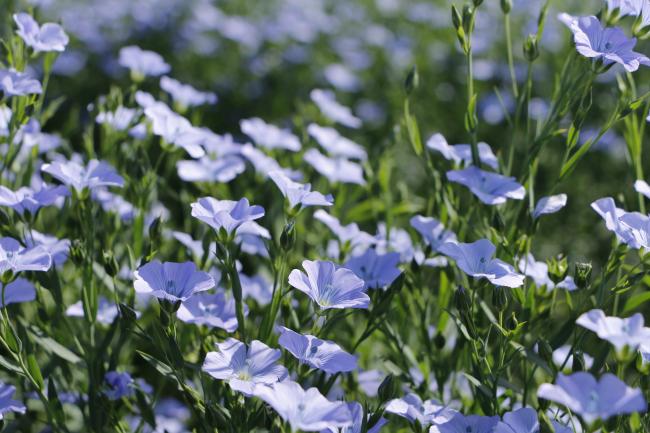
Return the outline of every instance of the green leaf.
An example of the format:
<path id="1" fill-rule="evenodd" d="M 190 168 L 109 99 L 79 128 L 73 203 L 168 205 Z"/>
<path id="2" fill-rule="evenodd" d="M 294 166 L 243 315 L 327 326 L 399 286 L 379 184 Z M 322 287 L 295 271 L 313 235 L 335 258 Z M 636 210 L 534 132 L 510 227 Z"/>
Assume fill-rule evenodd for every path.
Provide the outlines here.
<path id="1" fill-rule="evenodd" d="M 135 351 L 150 364 L 162 375 L 166 377 L 175 378 L 174 373 L 172 367 L 160 361 L 153 356 L 139 350 Z"/>
<path id="2" fill-rule="evenodd" d="M 34 354 L 29 354 L 27 357 L 27 368 L 30 374 L 35 381 L 40 390 L 44 390 L 44 381 L 42 376 L 41 371 Z"/>
<path id="3" fill-rule="evenodd" d="M 637 308 L 646 302 L 650 301 L 650 292 L 644 292 L 633 296 L 628 299 L 625 304 L 623 310 L 623 314 L 628 313 Z"/>
<path id="4" fill-rule="evenodd" d="M 74 364 L 82 363 L 82 359 L 79 356 L 50 337 L 44 336 L 38 328 L 31 326 L 29 330 L 35 343 L 39 345 L 49 353 L 56 355 L 64 360 Z"/>

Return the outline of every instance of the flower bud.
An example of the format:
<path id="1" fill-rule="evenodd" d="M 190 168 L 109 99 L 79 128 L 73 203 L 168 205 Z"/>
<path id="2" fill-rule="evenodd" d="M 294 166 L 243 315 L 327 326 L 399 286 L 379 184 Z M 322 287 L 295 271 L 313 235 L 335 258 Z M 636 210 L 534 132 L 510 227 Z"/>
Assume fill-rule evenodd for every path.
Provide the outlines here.
<path id="1" fill-rule="evenodd" d="M 154 219 L 150 225 L 148 231 L 150 240 L 152 244 L 157 245 L 160 243 L 162 232 L 162 220 L 160 216 Z"/>
<path id="2" fill-rule="evenodd" d="M 409 72 L 407 76 L 404 85 L 407 96 L 411 94 L 413 90 L 417 89 L 419 82 L 419 76 L 416 65 L 414 65 Z"/>
<path id="3" fill-rule="evenodd" d="M 575 263 L 575 273 L 574 275 L 576 284 L 579 288 L 584 289 L 589 285 L 591 279 L 592 269 L 592 263 Z"/>
<path id="4" fill-rule="evenodd" d="M 462 27 L 462 17 L 455 5 L 452 5 L 451 9 L 452 21 L 453 24 L 455 29 L 457 30 Z"/>
<path id="5" fill-rule="evenodd" d="M 506 320 L 506 328 L 511 331 L 512 331 L 516 330 L 519 324 L 514 312 L 512 312 L 510 317 Z"/>
<path id="6" fill-rule="evenodd" d="M 483 2 L 485 0 L 473 0 L 473 3 L 475 7 L 476 7 L 480 6 Z"/>
<path id="7" fill-rule="evenodd" d="M 537 36 L 533 34 L 529 34 L 524 44 L 523 50 L 525 58 L 530 62 L 536 60 L 539 55 L 539 50 L 538 45 Z"/>
<path id="8" fill-rule="evenodd" d="M 103 251 L 102 257 L 103 261 L 104 270 L 110 277 L 114 277 L 118 274 L 119 270 L 119 266 L 112 252 L 108 251 Z"/>
<path id="9" fill-rule="evenodd" d="M 437 334 L 434 338 L 434 343 L 435 347 L 439 350 L 442 350 L 444 347 L 446 343 L 446 340 L 442 333 L 437 333 Z"/>
<path id="10" fill-rule="evenodd" d="M 286 252 L 291 250 L 295 244 L 296 238 L 296 234 L 295 225 L 294 221 L 289 221 L 286 225 L 283 230 L 280 237 L 280 245 L 282 249 Z"/>
<path id="11" fill-rule="evenodd" d="M 474 10 L 471 5 L 465 5 L 463 8 L 462 16 L 462 20 L 463 28 L 466 34 L 469 35 L 471 34 L 473 30 L 472 15 L 474 11 Z"/>
<path id="12" fill-rule="evenodd" d="M 83 248 L 79 240 L 73 240 L 70 247 L 69 252 L 69 256 L 74 264 L 79 265 L 83 263 L 85 259 L 84 260 L 85 255 L 83 251 Z"/>
<path id="13" fill-rule="evenodd" d="M 566 257 L 562 255 L 557 256 L 547 261 L 548 267 L 548 271 L 550 279 L 556 284 L 560 283 L 562 281 L 566 278 L 568 271 L 568 263 Z"/>
<path id="14" fill-rule="evenodd" d="M 647 376 L 650 372 L 650 359 L 647 359 L 647 355 L 642 354 L 640 351 L 637 354 L 635 362 L 637 371 L 643 375 Z"/>
<path id="15" fill-rule="evenodd" d="M 492 303 L 494 307 L 497 311 L 503 311 L 507 308 L 508 302 L 508 292 L 504 287 L 498 286 L 493 289 L 492 295 Z"/>
<path id="16" fill-rule="evenodd" d="M 548 342 L 541 338 L 538 342 L 538 352 L 541 358 L 549 365 L 553 365 L 553 352 L 552 348 Z"/>
<path id="17" fill-rule="evenodd" d="M 381 402 L 386 402 L 395 398 L 396 398 L 399 392 L 399 384 L 396 378 L 391 374 L 390 374 L 384 378 L 378 389 L 378 396 Z"/>
<path id="18" fill-rule="evenodd" d="M 501 6 L 501 8 L 504 14 L 508 14 L 511 11 L 512 7 L 512 0 L 501 0 L 500 4 Z"/>
<path id="19" fill-rule="evenodd" d="M 470 311 L 471 307 L 471 301 L 469 295 L 464 287 L 460 286 L 459 285 L 454 295 L 454 301 L 456 309 L 461 313 L 466 313 Z"/>

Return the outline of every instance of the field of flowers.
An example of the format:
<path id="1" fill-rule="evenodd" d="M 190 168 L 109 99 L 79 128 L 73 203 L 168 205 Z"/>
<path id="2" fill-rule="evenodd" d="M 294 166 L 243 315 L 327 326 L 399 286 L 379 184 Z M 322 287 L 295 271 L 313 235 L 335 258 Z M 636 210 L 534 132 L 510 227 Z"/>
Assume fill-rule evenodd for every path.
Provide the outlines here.
<path id="1" fill-rule="evenodd" d="M 5 432 L 443 433 L 650 432 L 650 328 L 643 324 L 650 311 L 650 193 L 646 126 L 650 119 L 650 45 L 650 0 L 349 0 L 9 0 L 1 2 L 0 103 L 0 431 Z"/>

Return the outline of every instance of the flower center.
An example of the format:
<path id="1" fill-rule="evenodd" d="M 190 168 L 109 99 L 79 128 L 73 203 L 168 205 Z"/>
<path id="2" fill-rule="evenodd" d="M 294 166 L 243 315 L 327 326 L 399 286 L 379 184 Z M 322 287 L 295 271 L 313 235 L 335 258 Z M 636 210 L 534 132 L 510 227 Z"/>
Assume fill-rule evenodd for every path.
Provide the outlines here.
<path id="1" fill-rule="evenodd" d="M 326 283 L 320 293 L 320 304 L 324 306 L 329 306 L 331 303 L 331 298 L 335 292 L 335 288 L 333 284 L 329 283 Z"/>
<path id="2" fill-rule="evenodd" d="M 587 411 L 592 413 L 597 411 L 598 410 L 599 400 L 599 396 L 597 392 L 595 391 L 591 391 L 589 395 L 589 400 L 586 407 Z"/>
<path id="3" fill-rule="evenodd" d="M 610 43 L 609 41 L 605 43 L 605 50 L 610 50 L 612 47 L 611 41 Z"/>

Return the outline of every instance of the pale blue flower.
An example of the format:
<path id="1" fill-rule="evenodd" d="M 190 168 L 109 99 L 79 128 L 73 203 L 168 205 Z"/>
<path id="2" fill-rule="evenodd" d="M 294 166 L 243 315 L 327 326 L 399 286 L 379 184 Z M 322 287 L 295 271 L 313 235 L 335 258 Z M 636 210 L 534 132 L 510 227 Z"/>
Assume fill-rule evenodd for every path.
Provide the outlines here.
<path id="1" fill-rule="evenodd" d="M 463 433 L 467 432 L 476 433 L 493 433 L 499 421 L 499 416 L 491 416 L 467 415 L 467 416 L 457 412 L 456 414 L 447 421 L 443 423 L 436 424 L 431 428 L 430 433 Z"/>
<path id="2" fill-rule="evenodd" d="M 643 180 L 636 180 L 634 184 L 634 189 L 639 193 L 650 199 L 650 185 L 646 182 Z"/>
<path id="3" fill-rule="evenodd" d="M 278 128 L 277 126 L 270 124 L 259 118 L 241 119 L 240 124 L 241 131 L 248 136 L 252 138 L 256 145 L 269 149 L 282 149 L 294 152 L 299 151 L 302 147 L 299 139 L 290 130 Z"/>
<path id="4" fill-rule="evenodd" d="M 372 245 L 376 242 L 375 238 L 367 232 L 361 231 L 356 223 L 351 223 L 347 225 L 342 225 L 338 219 L 320 208 L 314 214 L 314 218 L 325 224 L 338 238 L 341 244 L 348 244 L 350 248 L 361 247 L 366 247 Z"/>
<path id="5" fill-rule="evenodd" d="M 226 155 L 226 156 L 214 159 L 205 156 L 197 160 L 186 160 L 178 161 L 176 165 L 178 174 L 181 179 L 188 182 L 209 182 L 228 183 L 245 171 L 246 167 L 244 160 L 236 155 Z"/>
<path id="6" fill-rule="evenodd" d="M 362 405 L 357 402 L 346 403 L 352 417 L 353 422 L 350 426 L 337 429 L 332 427 L 322 430 L 321 433 L 362 433 L 363 419 L 364 410 Z M 367 430 L 367 433 L 378 433 L 388 422 L 385 418 L 381 417 L 376 423 Z M 372 414 L 368 414 L 368 418 L 370 418 Z"/>
<path id="7" fill-rule="evenodd" d="M 525 277 L 523 275 L 516 273 L 513 266 L 493 257 L 496 251 L 496 247 L 487 239 L 482 239 L 472 243 L 446 243 L 440 247 L 440 252 L 446 255 L 456 261 L 456 265 L 465 273 L 476 278 L 486 278 L 494 285 L 514 288 L 523 285 Z"/>
<path id="8" fill-rule="evenodd" d="M 210 197 L 204 197 L 191 204 L 191 215 L 209 225 L 218 231 L 222 228 L 229 235 L 237 231 L 241 227 L 247 223 L 251 222 L 264 216 L 265 212 L 261 206 L 255 205 L 251 206 L 246 198 L 243 198 L 238 201 L 226 200 L 220 200 Z"/>
<path id="9" fill-rule="evenodd" d="M 333 156 L 359 160 L 364 161 L 367 159 L 367 153 L 362 146 L 343 136 L 335 129 L 331 127 L 324 127 L 313 123 L 308 126 L 307 131 L 327 153 Z"/>
<path id="10" fill-rule="evenodd" d="M 567 344 L 560 347 L 554 350 L 552 356 L 554 364 L 560 369 L 564 364 L 565 368 L 571 369 L 573 362 L 572 346 Z M 593 366 L 594 359 L 589 354 L 583 353 L 582 356 L 583 356 L 585 368 L 588 370 Z M 568 359 L 566 363 L 564 363 L 567 358 L 568 355 Z"/>
<path id="11" fill-rule="evenodd" d="M 358 373 L 357 381 L 362 392 L 369 397 L 377 397 L 379 387 L 383 381 L 386 376 L 385 373 L 378 370 L 367 370 Z"/>
<path id="12" fill-rule="evenodd" d="M 4 295 L 4 302 L 0 297 L 0 307 L 11 304 L 27 302 L 32 301 L 36 299 L 36 290 L 33 284 L 24 278 L 17 278 L 5 287 L 0 282 L 0 296 Z"/>
<path id="13" fill-rule="evenodd" d="M 249 276 L 240 272 L 239 276 L 242 289 L 242 293 L 245 298 L 253 298 L 261 307 L 271 302 L 272 296 L 272 282 L 262 275 Z"/>
<path id="14" fill-rule="evenodd" d="M 58 266 L 63 264 L 67 261 L 70 244 L 70 240 L 66 239 L 60 239 L 55 236 L 53 236 L 41 233 L 35 230 L 31 230 L 30 235 L 25 237 L 25 245 L 30 248 L 37 246 L 41 246 L 51 255 L 53 263 Z"/>
<path id="15" fill-rule="evenodd" d="M 287 176 L 293 180 L 300 180 L 302 176 L 302 173 L 281 167 L 277 161 L 249 143 L 247 143 L 241 147 L 241 155 L 245 157 L 253 166 L 255 168 L 256 172 L 266 178 L 271 171 L 283 171 Z"/>
<path id="16" fill-rule="evenodd" d="M 472 152 L 471 145 L 465 144 L 450 145 L 442 134 L 436 133 L 427 140 L 426 145 L 429 149 L 439 152 L 446 159 L 452 161 L 456 164 L 460 164 L 471 165 L 472 161 Z M 495 170 L 499 168 L 498 160 L 488 143 L 480 142 L 478 146 L 479 157 L 482 163 L 490 167 Z"/>
<path id="17" fill-rule="evenodd" d="M 0 382 L 0 420 L 4 419 L 5 414 L 12 412 L 23 414 L 26 412 L 26 406 L 21 402 L 13 399 L 16 389 L 13 385 L 8 385 L 4 383 Z"/>
<path id="18" fill-rule="evenodd" d="M 641 390 L 629 387 L 612 373 L 606 373 L 598 380 L 588 372 L 578 372 L 567 376 L 559 373 L 555 385 L 549 384 L 542 384 L 537 391 L 538 398 L 543 398 L 564 406 L 573 412 L 579 415 L 589 424 L 599 419 L 604 420 L 616 415 L 647 411 L 647 404 Z"/>
<path id="19" fill-rule="evenodd" d="M 311 184 L 301 184 L 293 181 L 281 171 L 273 171 L 268 174 L 271 179 L 281 191 L 284 197 L 288 200 L 291 209 L 299 208 L 300 209 L 311 206 L 333 206 L 334 199 L 331 194 L 325 195 L 317 191 L 311 191 Z"/>
<path id="20" fill-rule="evenodd" d="M 559 194 L 557 195 L 549 196 L 541 198 L 536 205 L 533 214 L 533 218 L 538 218 L 542 215 L 555 213 L 565 207 L 567 202 L 567 194 Z"/>
<path id="21" fill-rule="evenodd" d="M 309 432 L 350 426 L 353 422 L 352 415 L 346 403 L 340 402 L 333 402 L 324 397 L 316 387 L 305 390 L 297 383 L 292 381 L 283 382 L 275 383 L 271 386 L 259 386 L 255 388 L 255 396 L 266 402 L 278 413 L 281 418 L 290 424 L 293 431 L 301 430 Z"/>
<path id="22" fill-rule="evenodd" d="M 256 385 L 270 385 L 284 379 L 288 374 L 286 369 L 277 363 L 281 356 L 281 351 L 277 349 L 271 349 L 263 343 L 254 339 L 249 346 L 233 338 L 229 338 L 223 342 L 217 344 L 219 352 L 209 352 L 206 357 L 201 369 L 214 378 L 227 381 L 230 387 L 234 390 L 240 392 L 246 396 L 251 396 L 256 388 L 265 388 L 264 386 L 256 387 Z"/>
<path id="23" fill-rule="evenodd" d="M 390 400 L 387 404 L 385 410 L 387 413 L 391 413 L 407 419 L 410 423 L 418 422 L 425 427 L 431 424 L 437 425 L 446 422 L 454 416 L 455 412 L 442 404 L 435 400 L 429 400 L 423 401 L 417 394 L 409 393 L 402 398 Z"/>
<path id="24" fill-rule="evenodd" d="M 634 241 L 633 243 L 637 245 L 641 248 L 647 249 L 650 248 L 650 218 L 646 215 L 636 212 L 629 213 L 625 213 L 618 218 L 623 227 L 627 228 Z"/>
<path id="25" fill-rule="evenodd" d="M 129 128 L 137 117 L 138 110 L 121 106 L 119 106 L 113 111 L 103 111 L 97 114 L 95 121 L 100 124 L 108 125 L 113 129 L 117 131 L 123 131 Z"/>
<path id="26" fill-rule="evenodd" d="M 493 433 L 539 433 L 540 429 L 540 426 L 537 413 L 533 408 L 525 407 L 520 409 L 505 413 L 502 420 L 497 423 L 495 430 L 494 428 Z"/>
<path id="27" fill-rule="evenodd" d="M 129 373 L 125 372 L 110 371 L 105 374 L 105 380 L 107 384 L 107 388 L 104 393 L 109 400 L 118 400 L 124 397 L 132 397 L 135 393 L 136 386 L 135 382 Z"/>
<path id="28" fill-rule="evenodd" d="M 455 233 L 449 230 L 446 230 L 443 224 L 435 218 L 416 215 L 410 219 L 410 224 L 424 239 L 427 244 L 431 247 L 432 251 L 437 252 L 442 245 L 448 242 L 453 243 L 458 242 Z"/>
<path id="29" fill-rule="evenodd" d="M 365 287 L 375 289 L 386 288 L 401 274 L 401 270 L 397 267 L 400 262 L 400 254 L 396 252 L 390 252 L 383 254 L 378 254 L 374 248 L 368 248 L 363 254 L 351 257 L 345 264 L 345 267 L 351 270 L 360 278 L 365 282 Z"/>
<path id="30" fill-rule="evenodd" d="M 184 108 L 203 105 L 206 104 L 213 104 L 217 102 L 217 95 L 212 92 L 204 92 L 196 89 L 190 85 L 181 83 L 174 79 L 167 76 L 163 76 L 160 81 L 160 87 L 165 91 L 171 95 L 174 102 Z"/>
<path id="31" fill-rule="evenodd" d="M 509 199 L 522 200 L 525 196 L 526 192 L 524 187 L 516 182 L 515 178 L 511 177 L 507 177 L 499 174 L 485 171 L 473 166 L 471 166 L 465 169 L 448 171 L 447 176 L 448 180 L 465 186 L 484 203 L 489 205 L 493 205 L 505 203 Z"/>
<path id="32" fill-rule="evenodd" d="M 23 247 L 19 242 L 12 238 L 8 237 L 4 237 L 0 239 L 0 275 L 7 271 L 12 271 L 14 274 L 22 271 L 45 271 L 49 270 L 52 264 L 52 258 L 45 248 L 38 246 L 30 248 Z"/>
<path id="33" fill-rule="evenodd" d="M 64 51 L 69 39 L 61 26 L 55 23 L 46 23 L 41 26 L 27 13 L 20 13 L 12 15 L 18 28 L 16 33 L 22 38 L 26 45 L 34 49 L 35 52 L 41 52 L 56 51 L 60 52 Z"/>
<path id="34" fill-rule="evenodd" d="M 134 272 L 135 279 L 134 284 L 135 292 L 145 294 L 173 302 L 181 301 L 185 301 L 196 293 L 214 288 L 215 283 L 212 277 L 205 272 L 198 271 L 195 264 L 191 262 L 178 263 L 174 262 L 162 262 L 155 260 L 144 265 Z"/>
<path id="35" fill-rule="evenodd" d="M 135 207 L 121 196 L 117 194 L 111 193 L 108 189 L 100 187 L 92 190 L 91 197 L 100 204 L 102 208 L 105 212 L 117 214 L 122 221 L 130 221 L 134 218 L 136 211 Z"/>
<path id="36" fill-rule="evenodd" d="M 193 296 L 183 302 L 177 312 L 178 319 L 186 323 L 209 326 L 211 328 L 220 328 L 232 333 L 238 328 L 234 299 L 226 299 L 224 292 L 219 292 L 215 294 L 200 293 Z M 248 308 L 244 305 L 244 315 L 248 315 Z"/>
<path id="37" fill-rule="evenodd" d="M 313 368 L 321 370 L 329 374 L 354 371 L 357 367 L 357 357 L 344 351 L 340 346 L 333 342 L 320 339 L 312 335 L 302 335 L 284 327 L 280 327 L 280 335 L 278 344 L 288 351 L 302 363 L 306 364 Z"/>
<path id="38" fill-rule="evenodd" d="M 12 69 L 0 70 L 0 90 L 7 96 L 23 96 L 31 94 L 42 94 L 42 87 L 39 81 L 22 72 L 18 72 Z"/>
<path id="39" fill-rule="evenodd" d="M 136 77 L 153 76 L 159 76 L 168 73 L 171 68 L 160 55 L 154 52 L 142 49 L 136 46 L 128 46 L 120 49 L 118 63 L 122 66 L 129 69 Z"/>
<path id="40" fill-rule="evenodd" d="M 607 229 L 615 233 L 619 242 L 626 243 L 629 247 L 637 249 L 641 247 L 634 235 L 632 228 L 624 224 L 620 221 L 621 217 L 627 214 L 624 210 L 616 207 L 613 199 L 609 197 L 597 200 L 591 204 L 591 207 L 602 217 L 605 222 Z"/>
<path id="41" fill-rule="evenodd" d="M 650 66 L 650 59 L 644 55 L 633 50 L 636 44 L 636 38 L 628 38 L 621 28 L 615 27 L 604 27 L 596 16 L 578 17 L 572 17 L 562 13 L 560 18 L 569 28 L 573 33 L 577 51 L 585 57 L 598 60 L 602 60 L 605 65 L 610 65 L 616 63 L 623 65 L 628 72 L 636 71 L 642 65 Z"/>
<path id="42" fill-rule="evenodd" d="M 576 321 L 577 324 L 596 333 L 599 338 L 609 341 L 619 351 L 628 346 L 635 350 L 643 343 L 650 341 L 650 328 L 644 326 L 644 318 L 639 312 L 627 318 L 621 318 L 613 316 L 606 316 L 602 310 L 598 309 L 594 309 L 582 314 Z"/>
<path id="43" fill-rule="evenodd" d="M 109 301 L 103 296 L 99 296 L 98 301 L 98 308 L 97 310 L 96 321 L 104 325 L 108 325 L 112 324 L 119 313 L 117 305 L 113 302 Z M 69 306 L 66 310 L 65 314 L 70 317 L 74 317 L 83 318 L 85 315 L 82 302 L 81 300 Z"/>
<path id="44" fill-rule="evenodd" d="M 366 185 L 363 172 L 363 167 L 356 163 L 341 157 L 330 158 L 320 153 L 317 149 L 311 148 L 304 153 L 303 157 L 304 161 L 311 165 L 317 172 L 324 176 L 332 183 L 349 183 L 361 185 Z"/>
<path id="45" fill-rule="evenodd" d="M 91 189 L 111 186 L 124 187 L 124 179 L 119 175 L 115 171 L 110 165 L 105 162 L 93 159 L 85 166 L 75 161 L 56 161 L 49 164 L 48 163 L 41 165 L 41 171 L 49 174 L 69 187 L 71 187 L 80 192 L 86 188 Z"/>
<path id="46" fill-rule="evenodd" d="M 289 284 L 307 295 L 323 309 L 368 308 L 370 299 L 365 292 L 365 283 L 350 270 L 342 267 L 338 267 L 334 263 L 326 261 L 316 261 L 304 260 L 302 263 L 305 273 L 297 269 L 292 270 L 289 276 Z"/>
<path id="47" fill-rule="evenodd" d="M 196 135 L 202 136 L 202 132 L 191 124 L 186 118 L 175 112 L 165 104 L 160 102 L 156 102 L 144 109 L 144 113 L 147 118 L 151 122 L 153 134 L 162 138 L 166 143 L 170 143 L 183 149 L 193 158 L 199 158 L 205 156 L 205 151 L 201 144 L 195 138 Z"/>
<path id="48" fill-rule="evenodd" d="M 15 191 L 13 191 L 4 186 L 0 186 L 0 206 L 5 206 L 10 207 L 22 215 L 26 211 L 34 215 L 41 207 L 53 205 L 61 198 L 69 196 L 71 194 L 65 186 L 49 186 L 43 185 L 39 190 L 35 190 L 29 187 L 22 187 Z"/>
<path id="49" fill-rule="evenodd" d="M 355 129 L 362 127 L 362 121 L 358 117 L 354 116 L 350 109 L 342 105 L 337 101 L 333 92 L 328 90 L 315 89 L 310 92 L 310 98 L 318 107 L 324 116 L 336 123 Z"/>

